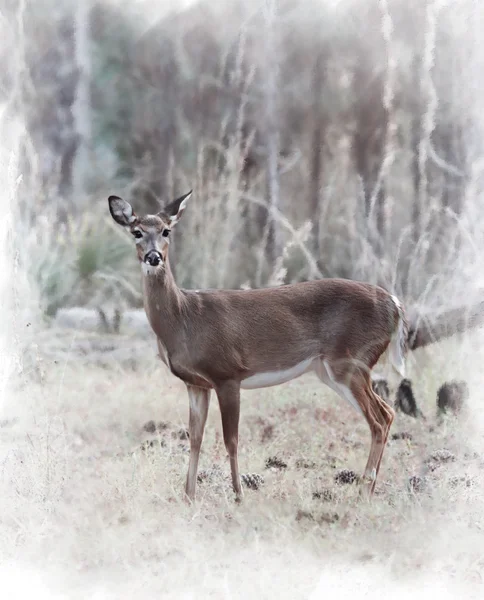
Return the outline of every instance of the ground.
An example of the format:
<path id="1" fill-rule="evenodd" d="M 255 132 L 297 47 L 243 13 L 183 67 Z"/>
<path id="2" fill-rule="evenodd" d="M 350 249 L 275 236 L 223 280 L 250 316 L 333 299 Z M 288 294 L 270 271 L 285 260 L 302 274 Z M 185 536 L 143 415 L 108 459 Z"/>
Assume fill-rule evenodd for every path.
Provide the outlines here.
<path id="1" fill-rule="evenodd" d="M 310 375 L 276 388 L 243 392 L 240 437 L 241 473 L 258 474 L 265 480 L 257 490 L 246 489 L 243 505 L 235 504 L 228 479 L 229 467 L 224 448 L 218 406 L 213 397 L 199 467 L 204 472 L 195 506 L 189 506 L 181 500 L 190 447 L 183 430 L 187 426 L 188 402 L 184 388 L 157 359 L 155 341 L 60 330 L 33 332 L 25 354 L 24 371 L 13 379 L 0 416 L 0 447 L 1 471 L 0 560 L 3 570 L 2 579 L 30 597 L 34 584 L 36 597 L 101 598 L 244 598 L 283 598 L 356 597 L 366 589 L 379 596 L 400 593 L 423 598 L 426 585 L 441 586 L 440 598 L 482 598 L 484 587 L 484 449 L 480 394 L 481 337 L 456 338 L 408 358 L 409 372 L 425 421 L 397 415 L 391 434 L 403 434 L 388 443 L 373 502 L 360 501 L 356 484 L 336 483 L 338 473 L 345 468 L 362 474 L 369 448 L 369 433 L 362 417 Z M 441 383 L 455 377 L 467 378 L 471 397 L 466 415 L 439 423 L 436 418 L 436 392 Z M 42 589 L 61 594 L 41 596 Z"/>

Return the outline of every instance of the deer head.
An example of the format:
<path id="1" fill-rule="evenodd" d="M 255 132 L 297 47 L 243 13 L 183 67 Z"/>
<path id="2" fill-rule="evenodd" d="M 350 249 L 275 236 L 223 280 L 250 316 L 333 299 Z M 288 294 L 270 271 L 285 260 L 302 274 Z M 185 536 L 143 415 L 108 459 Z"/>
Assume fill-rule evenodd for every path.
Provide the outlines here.
<path id="1" fill-rule="evenodd" d="M 160 212 L 155 215 L 137 216 L 130 203 L 117 196 L 109 196 L 108 200 L 110 213 L 116 223 L 130 231 L 134 238 L 138 257 L 144 273 L 148 275 L 153 274 L 164 268 L 167 258 L 171 231 L 178 222 L 192 193 L 191 191 L 166 205 Z"/>

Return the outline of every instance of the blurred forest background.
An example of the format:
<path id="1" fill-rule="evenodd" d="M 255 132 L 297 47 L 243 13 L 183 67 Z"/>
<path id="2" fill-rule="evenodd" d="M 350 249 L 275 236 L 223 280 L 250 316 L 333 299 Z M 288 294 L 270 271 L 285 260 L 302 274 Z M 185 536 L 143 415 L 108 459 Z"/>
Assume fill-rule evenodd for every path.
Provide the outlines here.
<path id="1" fill-rule="evenodd" d="M 111 222 L 106 199 L 111 192 L 126 197 L 140 213 L 158 211 L 161 204 L 193 188 L 195 193 L 175 236 L 170 256 L 178 283 L 185 287 L 257 287 L 321 277 L 338 276 L 372 281 L 398 293 L 407 304 L 431 309 L 461 302 L 481 286 L 481 251 L 484 247 L 482 202 L 484 165 L 482 89 L 484 5 L 470 0 L 312 0 L 203 0 L 187 3 L 135 0 L 123 3 L 101 0 L 2 0 L 0 96 L 3 140 L 10 140 L 22 178 L 16 181 L 15 225 L 18 257 L 37 293 L 36 300 L 45 315 L 53 316 L 59 308 L 67 305 L 141 307 L 139 270 L 131 240 Z"/>

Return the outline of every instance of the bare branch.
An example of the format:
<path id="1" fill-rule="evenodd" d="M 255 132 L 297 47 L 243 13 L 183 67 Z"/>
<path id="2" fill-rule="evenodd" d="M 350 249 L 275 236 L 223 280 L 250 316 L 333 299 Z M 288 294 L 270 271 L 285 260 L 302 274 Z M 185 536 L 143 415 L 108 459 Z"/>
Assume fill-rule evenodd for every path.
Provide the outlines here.
<path id="1" fill-rule="evenodd" d="M 408 342 L 410 350 L 415 350 L 419 348 L 428 346 L 439 341 L 469 330 L 478 328 L 484 325 L 484 300 L 470 307 L 461 307 L 444 312 L 434 318 L 427 318 L 422 315 L 417 315 L 410 324 Z"/>

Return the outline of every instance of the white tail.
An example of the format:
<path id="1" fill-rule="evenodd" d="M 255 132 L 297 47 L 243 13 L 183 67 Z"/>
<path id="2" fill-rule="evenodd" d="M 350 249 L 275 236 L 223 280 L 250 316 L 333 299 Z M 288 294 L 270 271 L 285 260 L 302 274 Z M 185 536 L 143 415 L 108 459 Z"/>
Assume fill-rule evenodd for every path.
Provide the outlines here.
<path id="1" fill-rule="evenodd" d="M 397 327 L 391 338 L 389 347 L 390 359 L 392 365 L 399 375 L 403 378 L 405 377 L 405 357 L 408 347 L 408 325 L 402 305 L 398 298 L 392 295 L 391 297 L 397 308 L 399 318 Z"/>
<path id="2" fill-rule="evenodd" d="M 186 486 L 186 496 L 194 500 L 200 451 L 212 389 L 216 393 L 220 406 L 225 444 L 230 460 L 233 487 L 239 499 L 242 495 L 238 463 L 238 438 L 241 388 L 259 388 L 283 383 L 310 371 L 362 414 L 368 423 L 371 434 L 371 445 L 363 480 L 367 491 L 373 491 L 395 412 L 372 390 L 370 372 L 382 354 L 389 350 L 393 366 L 403 373 L 407 330 L 403 309 L 399 301 L 381 288 L 368 284 L 339 279 L 328 279 L 257 290 L 219 290 L 191 291 L 178 288 L 169 267 L 168 252 L 171 234 L 187 204 L 191 192 L 168 204 L 158 215 L 137 216 L 129 203 L 116 196 L 109 196 L 109 208 L 113 219 L 133 235 L 143 275 L 144 304 L 149 322 L 157 338 L 160 357 L 175 375 L 186 384 L 190 405 L 189 427 L 190 457 Z"/>

